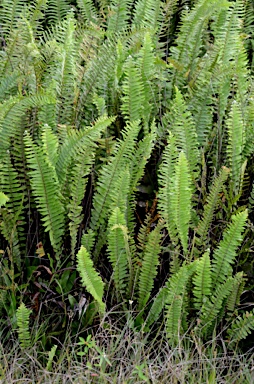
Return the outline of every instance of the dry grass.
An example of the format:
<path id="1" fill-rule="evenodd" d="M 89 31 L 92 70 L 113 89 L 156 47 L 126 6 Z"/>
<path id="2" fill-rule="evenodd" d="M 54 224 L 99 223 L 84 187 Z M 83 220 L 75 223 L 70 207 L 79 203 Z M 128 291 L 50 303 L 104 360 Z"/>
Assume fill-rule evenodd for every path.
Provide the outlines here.
<path id="1" fill-rule="evenodd" d="M 84 345 L 78 345 L 79 335 L 67 341 L 62 345 L 58 342 L 57 352 L 52 362 L 52 368 L 49 364 L 48 352 L 40 352 L 42 348 L 38 342 L 30 349 L 21 351 L 17 341 L 11 340 L 3 346 L 0 342 L 0 383 L 5 384 L 48 383 L 71 384 L 100 383 L 124 384 L 149 383 L 181 384 L 196 383 L 213 384 L 217 383 L 244 384 L 254 383 L 254 364 L 253 360 L 254 354 L 249 353 L 244 355 L 236 354 L 227 351 L 225 345 L 221 340 L 213 341 L 204 345 L 199 345 L 196 340 L 185 339 L 180 342 L 177 348 L 171 349 L 165 337 L 162 333 L 151 341 L 141 332 L 133 332 L 127 325 L 120 330 L 117 325 L 113 325 L 108 322 L 103 324 Z M 84 351 L 83 357 L 77 354 Z"/>

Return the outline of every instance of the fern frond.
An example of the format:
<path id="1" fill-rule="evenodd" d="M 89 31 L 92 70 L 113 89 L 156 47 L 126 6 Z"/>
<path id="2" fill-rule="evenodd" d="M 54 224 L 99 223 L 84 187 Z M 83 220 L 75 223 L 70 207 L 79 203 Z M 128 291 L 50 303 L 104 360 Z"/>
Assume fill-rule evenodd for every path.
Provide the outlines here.
<path id="1" fill-rule="evenodd" d="M 233 322 L 230 328 L 231 329 L 228 329 L 227 333 L 229 337 L 229 347 L 232 349 L 242 340 L 246 338 L 254 329 L 254 315 L 253 311 L 251 312 L 247 312 L 240 316 L 236 319 Z"/>
<path id="2" fill-rule="evenodd" d="M 194 305 L 196 309 L 200 309 L 203 303 L 205 298 L 210 296 L 211 294 L 212 281 L 211 278 L 211 266 L 209 254 L 209 250 L 204 253 L 204 254 L 201 258 L 197 260 L 197 263 L 195 275 L 193 278 L 194 288 L 193 292 L 194 296 Z"/>
<path id="3" fill-rule="evenodd" d="M 147 28 L 155 31 L 158 26 L 159 22 L 161 19 L 162 14 L 161 1 L 145 0 L 138 0 L 135 5 L 133 20 L 132 24 L 134 28 L 138 28 L 145 27 Z"/>
<path id="4" fill-rule="evenodd" d="M 6 204 L 9 199 L 8 196 L 7 196 L 2 192 L 0 192 L 0 208 Z"/>
<path id="5" fill-rule="evenodd" d="M 200 311 L 200 315 L 198 320 L 198 324 L 196 329 L 200 331 L 205 338 L 211 335 L 213 331 L 215 324 L 220 321 L 227 307 L 224 305 L 224 301 L 231 295 L 234 284 L 234 278 L 230 277 L 222 284 L 218 284 L 216 289 L 212 297 L 208 298 L 204 301 Z"/>
<path id="6" fill-rule="evenodd" d="M 78 7 L 80 8 L 82 16 L 85 19 L 83 20 L 90 23 L 97 24 L 98 22 L 98 14 L 96 9 L 94 5 L 92 0 L 77 0 Z"/>
<path id="7" fill-rule="evenodd" d="M 116 292 L 117 296 L 121 296 L 126 291 L 127 279 L 128 266 L 130 259 L 129 249 L 126 246 L 127 229 L 126 225 L 126 221 L 124 218 L 124 216 L 117 206 L 113 211 L 109 219 L 108 226 L 108 235 L 107 235 L 109 259 L 111 263 L 113 271 L 113 279 L 115 284 Z"/>
<path id="8" fill-rule="evenodd" d="M 240 302 L 240 297 L 243 292 L 244 287 L 245 283 L 243 272 L 239 272 L 234 276 L 234 280 L 233 285 L 232 292 L 227 301 L 227 309 L 230 314 L 232 314 L 236 309 Z"/>
<path id="9" fill-rule="evenodd" d="M 128 125 L 123 133 L 123 140 L 118 142 L 115 147 L 113 155 L 109 159 L 108 164 L 104 165 L 101 170 L 96 192 L 93 201 L 93 208 L 91 218 L 91 228 L 95 231 L 105 222 L 110 210 L 112 199 L 112 192 L 114 195 L 114 187 L 121 173 L 132 158 L 138 133 L 140 128 L 138 122 Z"/>
<path id="10" fill-rule="evenodd" d="M 215 180 L 206 199 L 206 204 L 205 204 L 203 216 L 198 226 L 197 231 L 197 235 L 199 236 L 198 243 L 205 246 L 205 242 L 207 242 L 207 237 L 210 226 L 213 219 L 214 213 L 216 209 L 219 202 L 219 194 L 221 191 L 230 171 L 227 167 L 222 167 L 218 176 Z"/>
<path id="11" fill-rule="evenodd" d="M 55 167 L 58 159 L 58 152 L 59 146 L 58 137 L 48 125 L 47 126 L 46 124 L 42 130 L 41 140 L 42 138 L 42 147 L 43 151 L 47 158 L 51 166 Z"/>
<path id="12" fill-rule="evenodd" d="M 158 200 L 158 208 L 161 215 L 165 219 L 166 226 L 172 241 L 174 242 L 178 239 L 176 225 L 173 219 L 172 193 L 173 183 L 173 179 L 175 175 L 175 165 L 177 161 L 177 155 L 175 143 L 176 139 L 170 134 L 168 139 L 168 143 L 163 153 L 162 158 L 162 162 L 159 169 L 158 179 L 159 183 Z"/>
<path id="13" fill-rule="evenodd" d="M 132 0 L 121 0 L 121 2 L 117 1 L 118 0 L 113 0 L 110 5 L 110 9 L 108 15 L 108 22 L 107 33 L 112 34 L 117 33 L 121 31 L 126 29 L 128 25 L 128 21 L 130 16 L 130 12 L 132 4 Z"/>
<path id="14" fill-rule="evenodd" d="M 215 251 L 213 256 L 212 267 L 212 285 L 214 289 L 221 283 L 225 282 L 231 272 L 232 268 L 231 266 L 233 263 L 237 255 L 236 252 L 237 247 L 239 246 L 242 240 L 242 233 L 246 224 L 247 219 L 248 215 L 247 210 L 244 211 L 232 216 L 232 220 L 224 234 L 223 239 L 220 243 L 218 247 Z"/>
<path id="15" fill-rule="evenodd" d="M 45 227 L 45 231 L 49 233 L 50 240 L 53 248 L 57 255 L 59 255 L 61 250 L 62 238 L 64 231 L 64 208 L 60 192 L 60 188 L 55 169 L 50 163 L 40 147 L 36 146 L 28 134 L 23 138 L 26 146 L 26 156 L 29 167 L 31 170 L 29 173 L 31 182 L 32 190 L 38 209 L 42 216 L 43 226 Z"/>
<path id="16" fill-rule="evenodd" d="M 147 235 L 147 241 L 144 247 L 144 251 L 143 256 L 141 263 L 142 263 L 141 270 L 139 276 L 139 282 L 138 286 L 139 290 L 138 305 L 139 310 L 143 309 L 150 297 L 151 292 L 154 284 L 154 280 L 156 276 L 157 272 L 157 267 L 159 264 L 159 256 L 161 249 L 161 244 L 160 246 L 161 238 L 161 226 L 159 223 L 154 230 Z"/>
<path id="17" fill-rule="evenodd" d="M 30 333 L 29 328 L 29 318 L 32 311 L 26 307 L 24 303 L 21 303 L 16 312 L 17 325 L 17 329 L 19 338 L 20 345 L 22 349 L 29 348 L 31 345 Z"/>
<path id="18" fill-rule="evenodd" d="M 166 334 L 172 346 L 177 345 L 179 340 L 179 336 L 184 332 L 183 325 L 186 321 L 187 314 L 187 297 L 188 291 L 187 286 L 191 276 L 194 270 L 194 263 L 187 266 L 185 265 L 181 267 L 178 273 L 172 276 L 166 284 L 167 288 L 166 306 Z"/>
<path id="19" fill-rule="evenodd" d="M 105 304 L 102 300 L 104 289 L 104 284 L 99 274 L 94 268 L 93 263 L 87 250 L 82 246 L 77 254 L 77 269 L 81 277 L 82 283 L 83 285 L 92 296 L 99 305 L 100 311 L 103 313 L 105 310 Z"/>
<path id="20" fill-rule="evenodd" d="M 172 210 L 172 217 L 175 223 L 177 229 L 178 235 L 182 245 L 185 255 L 187 253 L 188 245 L 188 236 L 189 226 L 191 215 L 191 204 L 192 192 L 189 168 L 188 162 L 184 153 L 182 151 L 179 156 L 178 162 L 175 166 L 175 175 L 172 181 L 172 189 L 170 192 L 171 196 Z"/>
<path id="21" fill-rule="evenodd" d="M 46 15 L 50 23 L 55 24 L 61 21 L 65 18 L 67 14 L 71 9 L 70 2 L 67 0 L 48 0 Z"/>
<path id="22" fill-rule="evenodd" d="M 156 297 L 154 298 L 153 303 L 145 321 L 145 325 L 144 323 L 145 328 L 149 330 L 149 329 L 158 319 L 165 305 L 168 293 L 168 289 L 165 285 L 164 287 L 162 287 Z"/>
<path id="23" fill-rule="evenodd" d="M 245 159 L 243 157 L 243 151 L 245 144 L 245 129 L 242 118 L 242 113 L 239 106 L 236 102 L 233 102 L 229 117 L 227 121 L 228 133 L 228 139 L 227 154 L 229 165 L 231 169 L 231 177 L 233 185 L 233 190 L 236 195 L 239 191 L 239 187 L 240 187 L 239 183 L 241 179 L 240 175 L 241 167 Z"/>
<path id="24" fill-rule="evenodd" d="M 200 161 L 200 156 L 198 148 L 197 135 L 195 126 L 194 122 L 190 113 L 187 109 L 187 106 L 180 91 L 176 87 L 175 98 L 172 104 L 169 117 L 170 127 L 169 127 L 176 140 L 175 142 L 178 149 L 184 152 L 188 161 L 191 174 L 193 178 L 198 178 L 198 168 Z"/>
<path id="25" fill-rule="evenodd" d="M 144 92 L 143 85 L 141 77 L 139 70 L 135 67 L 133 59 L 129 58 L 126 64 L 125 74 L 125 78 L 122 87 L 124 94 L 122 97 L 122 104 L 121 109 L 127 121 L 133 122 L 138 120 L 142 116 L 142 112 L 144 99 Z"/>

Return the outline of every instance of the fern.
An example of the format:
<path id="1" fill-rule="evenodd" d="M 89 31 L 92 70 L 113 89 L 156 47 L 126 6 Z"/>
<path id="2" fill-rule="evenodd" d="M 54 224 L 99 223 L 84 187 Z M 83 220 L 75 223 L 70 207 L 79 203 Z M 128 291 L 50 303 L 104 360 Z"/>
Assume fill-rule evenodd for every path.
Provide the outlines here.
<path id="1" fill-rule="evenodd" d="M 150 28 L 156 30 L 158 23 L 161 19 L 161 13 L 162 11 L 161 6 L 161 2 L 159 1 L 154 2 L 153 0 L 138 0 L 135 5 L 134 15 L 133 19 L 133 23 L 132 23 L 135 28 L 139 28 L 143 27 Z"/>
<path id="2" fill-rule="evenodd" d="M 30 335 L 29 326 L 29 317 L 32 312 L 32 311 L 25 306 L 23 302 L 21 304 L 17 310 L 16 314 L 17 324 L 17 328 L 19 339 L 20 345 L 22 349 L 29 348 L 31 345 Z"/>
<path id="3" fill-rule="evenodd" d="M 130 255 L 126 240 L 127 236 L 127 231 L 126 222 L 123 215 L 117 206 L 113 211 L 109 219 L 108 226 L 108 247 L 109 259 L 111 263 L 113 271 L 113 279 L 115 284 L 116 292 L 118 296 L 123 294 L 126 290 L 127 280 L 128 267 L 128 263 L 130 263 Z M 134 283 L 130 279 L 130 283 Z"/>
<path id="4" fill-rule="evenodd" d="M 238 318 L 233 321 L 232 326 L 228 329 L 227 333 L 229 337 L 229 347 L 232 349 L 242 340 L 246 338 L 254 329 L 254 313 L 252 312 L 245 312 L 242 317 L 239 316 Z"/>
<path id="5" fill-rule="evenodd" d="M 64 231 L 64 209 L 58 181 L 55 169 L 50 163 L 40 147 L 36 146 L 31 139 L 31 137 L 27 134 L 24 139 L 26 146 L 26 155 L 28 164 L 31 170 L 29 173 L 34 197 L 42 217 L 43 224 L 46 232 L 49 231 L 50 240 L 53 248 L 57 255 L 59 256 L 61 250 L 62 238 Z"/>
<path id="6" fill-rule="evenodd" d="M 190 113 L 187 109 L 186 104 L 180 91 L 176 88 L 175 98 L 172 104 L 170 114 L 168 118 L 170 125 L 170 130 L 176 139 L 175 143 L 178 149 L 184 152 L 186 157 L 188 161 L 190 171 L 193 178 L 198 178 L 198 169 L 200 154 L 199 156 L 197 137 L 194 122 Z"/>
<path id="7" fill-rule="evenodd" d="M 200 309 L 205 299 L 211 295 L 212 280 L 211 279 L 211 266 L 209 254 L 209 251 L 208 251 L 204 253 L 204 254 L 201 258 L 197 260 L 196 272 L 194 277 L 193 278 L 194 288 L 193 292 L 194 296 L 194 305 L 196 309 Z"/>
<path id="8" fill-rule="evenodd" d="M 215 211 L 219 202 L 219 195 L 228 176 L 230 169 L 223 167 L 220 172 L 219 176 L 215 180 L 208 195 L 206 199 L 206 204 L 204 210 L 203 216 L 198 226 L 197 231 L 197 235 L 199 236 L 198 243 L 204 247 L 207 237 L 209 229 L 213 219 Z"/>
<path id="9" fill-rule="evenodd" d="M 70 2 L 67 0 L 48 0 L 48 5 L 47 9 L 46 14 L 48 18 L 51 23 L 55 23 L 60 22 L 67 14 L 69 10 L 70 12 Z"/>
<path id="10" fill-rule="evenodd" d="M 232 270 L 231 266 L 237 256 L 236 251 L 242 240 L 242 233 L 244 228 L 246 224 L 247 216 L 247 210 L 232 216 L 232 223 L 228 227 L 224 234 L 223 239 L 220 243 L 218 247 L 215 251 L 213 256 L 212 269 L 212 284 L 213 288 L 217 287 L 220 283 L 224 283 L 228 277 Z"/>
<path id="11" fill-rule="evenodd" d="M 143 85 L 140 74 L 138 70 L 134 65 L 134 62 L 132 58 L 129 58 L 126 64 L 125 77 L 122 87 L 123 89 L 124 95 L 122 98 L 122 104 L 121 109 L 126 118 L 127 121 L 133 122 L 139 119 L 142 114 L 142 110 L 144 101 L 144 92 Z"/>
<path id="12" fill-rule="evenodd" d="M 153 303 L 149 312 L 146 318 L 144 325 L 147 330 L 157 321 L 165 305 L 167 298 L 168 292 L 168 288 L 165 286 L 161 288 L 159 292 L 155 297 L 153 301 Z"/>
<path id="13" fill-rule="evenodd" d="M 105 310 L 105 304 L 102 300 L 104 288 L 104 284 L 101 278 L 94 268 L 93 263 L 86 249 L 82 245 L 77 255 L 77 269 L 81 277 L 83 285 L 87 290 L 93 297 L 98 304 L 101 312 L 103 313 Z"/>
<path id="14" fill-rule="evenodd" d="M 184 329 L 185 318 L 187 314 L 187 298 L 188 290 L 187 286 L 194 269 L 195 264 L 191 264 L 188 266 L 185 265 L 180 268 L 179 272 L 171 277 L 167 283 L 167 287 L 166 308 L 166 333 L 171 345 L 174 346 L 178 344 L 179 336 L 183 333 Z"/>
<path id="15" fill-rule="evenodd" d="M 0 208 L 6 204 L 9 199 L 8 196 L 7 196 L 2 192 L 0 192 Z"/>
<path id="16" fill-rule="evenodd" d="M 233 103 L 231 111 L 230 116 L 227 122 L 228 130 L 228 143 L 227 152 L 229 165 L 231 169 L 233 191 L 234 191 L 236 195 L 239 191 L 240 186 L 239 183 L 241 179 L 240 174 L 241 168 L 244 161 L 243 154 L 243 149 L 245 145 L 245 128 L 242 119 L 241 115 L 241 111 L 237 103 Z"/>
<path id="17" fill-rule="evenodd" d="M 179 156 L 178 162 L 175 166 L 175 175 L 172 181 L 171 199 L 172 207 L 172 218 L 175 223 L 177 230 L 184 252 L 187 253 L 188 243 L 188 235 L 189 225 L 191 214 L 191 203 L 192 191 L 190 177 L 189 168 L 187 160 L 185 155 L 182 151 Z"/>
<path id="18" fill-rule="evenodd" d="M 130 16 L 130 10 L 132 3 L 130 0 L 124 0 L 120 2 L 116 1 L 118 0 L 114 0 L 112 1 L 111 2 L 110 9 L 108 15 L 108 22 L 107 33 L 112 34 L 119 32 L 126 29 L 128 24 L 128 20 Z"/>

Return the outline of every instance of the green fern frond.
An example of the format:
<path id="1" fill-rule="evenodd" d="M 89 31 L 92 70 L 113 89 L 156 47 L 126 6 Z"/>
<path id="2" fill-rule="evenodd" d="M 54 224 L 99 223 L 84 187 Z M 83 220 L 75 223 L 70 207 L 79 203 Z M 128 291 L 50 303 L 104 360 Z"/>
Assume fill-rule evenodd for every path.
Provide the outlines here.
<path id="1" fill-rule="evenodd" d="M 147 235 L 147 241 L 144 246 L 144 250 L 143 257 L 141 263 L 142 263 L 141 270 L 139 276 L 139 282 L 138 286 L 139 290 L 138 305 L 139 310 L 143 309 L 150 297 L 151 292 L 154 284 L 154 280 L 157 274 L 157 268 L 159 264 L 159 255 L 161 250 L 161 246 L 160 244 L 162 235 L 161 234 L 161 226 L 159 223 L 154 230 Z"/>
<path id="2" fill-rule="evenodd" d="M 197 135 L 195 126 L 194 122 L 190 113 L 187 109 L 187 106 L 182 95 L 180 91 L 176 87 L 175 94 L 175 98 L 172 104 L 168 118 L 170 124 L 169 128 L 176 140 L 175 142 L 178 149 L 184 152 L 189 164 L 190 171 L 193 178 L 198 178 L 198 168 L 200 161 L 200 154 L 198 148 Z"/>
<path id="3" fill-rule="evenodd" d="M 111 263 L 113 271 L 113 279 L 115 284 L 116 292 L 117 296 L 121 296 L 124 292 L 126 293 L 127 278 L 128 268 L 128 263 L 130 267 L 130 253 L 126 239 L 128 231 L 126 225 L 126 221 L 124 218 L 124 216 L 117 206 L 113 211 L 109 219 L 108 226 L 108 233 L 107 237 L 108 243 L 108 249 L 109 259 Z M 130 277 L 130 283 L 133 283 Z"/>
<path id="4" fill-rule="evenodd" d="M 244 211 L 232 216 L 232 220 L 224 234 L 223 239 L 220 243 L 218 247 L 215 251 L 213 256 L 212 267 L 212 285 L 214 290 L 220 283 L 224 283 L 230 274 L 232 269 L 231 265 L 232 265 L 237 255 L 236 251 L 242 240 L 242 233 L 246 224 L 247 219 L 248 215 L 247 210 Z"/>
<path id="5" fill-rule="evenodd" d="M 254 315 L 253 311 L 251 312 L 247 312 L 240 316 L 236 319 L 233 322 L 230 328 L 231 329 L 228 329 L 227 333 L 229 337 L 229 347 L 232 349 L 242 340 L 246 338 L 254 329 Z"/>
<path id="6" fill-rule="evenodd" d="M 17 328 L 19 339 L 20 345 L 22 349 L 29 348 L 31 345 L 30 333 L 29 328 L 29 318 L 32 311 L 26 307 L 24 303 L 21 303 L 21 304 L 17 310 L 16 314 L 17 324 Z"/>
<path id="7" fill-rule="evenodd" d="M 183 327 L 186 322 L 187 312 L 187 304 L 188 300 L 187 297 L 188 291 L 187 287 L 191 276 L 193 274 L 195 265 L 193 263 L 189 265 L 185 265 L 180 268 L 179 272 L 172 276 L 166 284 L 167 288 L 166 306 L 166 335 L 169 340 L 171 345 L 173 346 L 178 345 L 179 337 L 184 331 Z"/>
<path id="8" fill-rule="evenodd" d="M 177 233 L 176 225 L 173 219 L 173 214 L 172 197 L 171 190 L 172 192 L 173 179 L 175 175 L 175 165 L 177 161 L 177 156 L 178 156 L 175 143 L 176 139 L 170 134 L 168 139 L 168 143 L 163 153 L 162 158 L 162 162 L 159 169 L 158 180 L 159 180 L 158 203 L 158 208 L 161 215 L 165 219 L 166 226 L 172 241 L 175 243 L 178 238 Z"/>
<path id="9" fill-rule="evenodd" d="M 206 204 L 205 204 L 203 216 L 198 226 L 197 231 L 197 235 L 199 236 L 198 243 L 205 246 L 205 244 L 208 240 L 207 239 L 208 232 L 214 216 L 215 211 L 219 202 L 219 194 L 221 191 L 230 171 L 227 167 L 222 167 L 218 176 L 215 180 L 206 199 Z"/>
<path id="10" fill-rule="evenodd" d="M 162 13 L 161 2 L 159 1 L 147 0 L 138 0 L 135 5 L 133 20 L 132 24 L 134 28 L 138 28 L 145 27 L 152 30 L 156 30 L 158 27 L 159 21 L 161 21 Z"/>
<path id="11" fill-rule="evenodd" d="M 5 39 L 9 34 L 10 34 L 15 27 L 17 23 L 18 15 L 19 17 L 22 12 L 22 11 L 24 4 L 23 0 L 3 0 L 1 6 L 1 30 L 3 31 Z"/>
<path id="12" fill-rule="evenodd" d="M 153 303 L 145 321 L 145 325 L 144 323 L 145 328 L 149 330 L 149 329 L 158 319 L 161 314 L 166 302 L 168 293 L 168 289 L 165 285 L 164 287 L 162 287 L 156 297 L 154 298 Z"/>
<path id="13" fill-rule="evenodd" d="M 216 323 L 220 321 L 227 307 L 224 304 L 225 300 L 232 294 L 234 283 L 234 278 L 230 277 L 222 284 L 218 284 L 213 295 L 205 300 L 201 308 L 196 329 L 199 330 L 204 337 L 205 338 L 211 335 L 214 329 Z"/>
<path id="14" fill-rule="evenodd" d="M 83 286 L 84 286 L 97 302 L 102 313 L 105 311 L 105 304 L 102 300 L 104 289 L 104 284 L 99 274 L 94 268 L 93 263 L 87 250 L 82 246 L 77 254 L 77 269 L 81 277 Z"/>
<path id="15" fill-rule="evenodd" d="M 242 113 L 239 106 L 236 102 L 233 102 L 229 118 L 227 121 L 228 133 L 228 139 L 227 154 L 229 165 L 231 169 L 231 177 L 233 185 L 233 191 L 237 194 L 239 191 L 239 186 L 240 188 L 239 181 L 241 180 L 240 173 L 242 165 L 245 159 L 243 157 L 243 151 L 245 144 L 245 129 L 242 118 Z"/>
<path id="16" fill-rule="evenodd" d="M 232 292 L 227 301 L 227 309 L 230 314 L 232 314 L 237 308 L 240 302 L 240 298 L 244 288 L 245 282 L 243 272 L 239 272 L 234 276 L 234 280 Z"/>
<path id="17" fill-rule="evenodd" d="M 77 3 L 80 10 L 83 18 L 85 19 L 83 20 L 90 23 L 97 24 L 98 22 L 98 14 L 96 9 L 92 0 L 77 0 Z"/>
<path id="18" fill-rule="evenodd" d="M 6 204 L 9 199 L 8 196 L 7 196 L 2 192 L 0 192 L 0 208 Z"/>
<path id="19" fill-rule="evenodd" d="M 82 235 L 81 242 L 82 246 L 84 246 L 87 250 L 90 254 L 93 247 L 94 247 L 95 241 L 95 234 L 90 228 L 87 232 Z"/>
<path id="20" fill-rule="evenodd" d="M 143 85 L 141 77 L 139 70 L 135 67 L 133 58 L 129 58 L 126 64 L 125 74 L 125 78 L 122 85 L 124 96 L 122 96 L 122 104 L 121 109 L 127 121 L 133 122 L 138 120 L 142 116 L 142 112 L 144 100 L 144 92 Z"/>
<path id="21" fill-rule="evenodd" d="M 70 2 L 67 0 L 48 0 L 47 2 L 47 6 L 46 15 L 50 23 L 55 24 L 61 21 L 65 18 L 67 14 L 71 9 Z"/>
<path id="22" fill-rule="evenodd" d="M 112 0 L 110 5 L 110 9 L 108 15 L 108 22 L 107 33 L 112 34 L 117 33 L 121 31 L 126 29 L 128 25 L 128 21 L 130 16 L 130 12 L 132 4 L 132 1 L 128 0 L 123 0 L 120 2 L 116 0 Z"/>
<path id="23" fill-rule="evenodd" d="M 176 226 L 179 238 L 181 242 L 185 254 L 187 253 L 188 245 L 188 238 L 189 226 L 191 215 L 191 200 L 192 196 L 191 179 L 188 162 L 184 153 L 181 152 L 178 159 L 178 162 L 175 166 L 175 173 L 174 177 L 172 181 L 172 189 L 169 193 L 171 194 L 172 212 L 172 218 Z"/>
<path id="24" fill-rule="evenodd" d="M 200 309 L 206 297 L 209 297 L 211 294 L 212 281 L 211 278 L 211 266 L 209 254 L 209 250 L 204 253 L 204 254 L 201 258 L 197 260 L 196 272 L 193 278 L 194 290 L 193 289 L 194 299 L 194 305 L 196 309 Z"/>
<path id="25" fill-rule="evenodd" d="M 56 135 L 48 125 L 47 126 L 46 124 L 42 130 L 41 140 L 42 138 L 42 148 L 44 153 L 49 161 L 50 165 L 54 167 L 55 167 L 58 159 L 58 154 L 59 144 L 57 135 Z"/>
<path id="26" fill-rule="evenodd" d="M 105 222 L 110 210 L 115 186 L 120 175 L 132 158 L 138 133 L 140 128 L 138 122 L 136 122 L 127 126 L 123 133 L 123 139 L 116 144 L 113 155 L 109 159 L 108 164 L 104 165 L 101 170 L 96 192 L 93 201 L 93 208 L 91 218 L 91 229 L 95 231 Z"/>
<path id="27" fill-rule="evenodd" d="M 57 255 L 59 255 L 61 250 L 62 238 L 64 231 L 64 208 L 58 180 L 55 169 L 50 163 L 40 147 L 35 145 L 28 134 L 23 138 L 26 146 L 26 156 L 29 167 L 31 170 L 29 173 L 31 182 L 32 190 L 38 209 L 42 216 L 43 226 L 45 227 L 45 231 L 49 233 L 50 240 L 53 248 Z"/>

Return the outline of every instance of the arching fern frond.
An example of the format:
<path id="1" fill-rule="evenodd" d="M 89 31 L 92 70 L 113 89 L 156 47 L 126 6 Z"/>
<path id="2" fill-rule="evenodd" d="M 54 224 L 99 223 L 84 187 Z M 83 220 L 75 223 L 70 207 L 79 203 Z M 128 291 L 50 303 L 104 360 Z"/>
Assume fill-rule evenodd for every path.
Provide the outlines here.
<path id="1" fill-rule="evenodd" d="M 93 263 L 86 249 L 82 245 L 77 255 L 77 269 L 81 277 L 83 286 L 84 286 L 97 302 L 102 313 L 105 311 L 105 304 L 102 300 L 104 289 L 104 284 L 99 274 L 94 268 Z"/>
<path id="2" fill-rule="evenodd" d="M 130 0 L 121 0 L 121 2 L 120 2 L 116 0 L 112 0 L 110 5 L 110 9 L 108 15 L 108 25 L 107 32 L 108 34 L 112 34 L 120 32 L 122 30 L 126 29 L 128 25 L 128 21 L 130 17 L 130 9 L 132 5 L 132 1 Z"/>
<path id="3" fill-rule="evenodd" d="M 138 0 L 135 5 L 133 20 L 132 24 L 134 28 L 138 28 L 145 27 L 152 30 L 156 30 L 158 27 L 159 21 L 161 21 L 162 14 L 161 1 L 145 0 Z"/>

